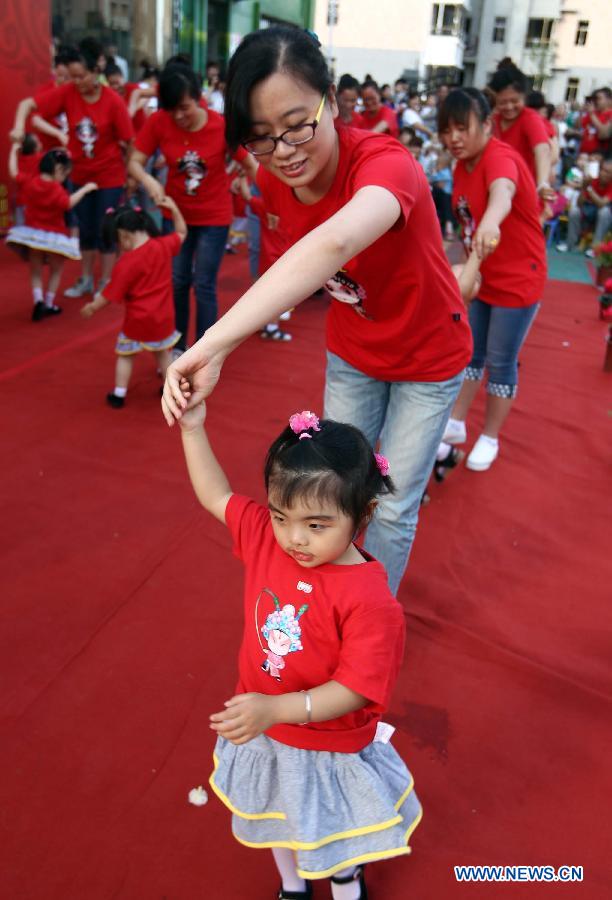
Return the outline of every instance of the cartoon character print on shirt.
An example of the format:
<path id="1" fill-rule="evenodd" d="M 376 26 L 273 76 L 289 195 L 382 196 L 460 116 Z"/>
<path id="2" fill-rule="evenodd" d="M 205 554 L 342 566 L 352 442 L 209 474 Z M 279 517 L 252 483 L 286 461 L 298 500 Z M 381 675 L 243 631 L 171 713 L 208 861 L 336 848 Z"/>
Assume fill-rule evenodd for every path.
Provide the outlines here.
<path id="1" fill-rule="evenodd" d="M 198 152 L 194 150 L 187 150 L 184 155 L 178 161 L 178 170 L 185 175 L 185 191 L 188 196 L 196 196 L 201 183 L 208 173 L 208 168 L 204 160 L 201 159 Z"/>
<path id="2" fill-rule="evenodd" d="M 363 307 L 363 301 L 367 298 L 367 294 L 364 288 L 352 279 L 349 276 L 345 269 L 341 269 L 327 281 L 325 287 L 334 299 L 352 306 L 353 310 L 364 318 L 371 319 Z"/>
<path id="3" fill-rule="evenodd" d="M 99 134 L 95 123 L 90 117 L 86 116 L 78 122 L 75 129 L 75 133 L 78 139 L 82 144 L 85 157 L 90 158 L 94 157 L 95 144 L 99 136 Z"/>
<path id="4" fill-rule="evenodd" d="M 295 608 L 292 604 L 281 605 L 279 598 L 268 589 L 264 588 L 259 595 L 256 606 L 256 611 L 263 595 L 267 594 L 272 597 L 274 604 L 274 611 L 268 614 L 264 624 L 260 630 L 267 645 L 265 647 L 257 633 L 261 648 L 266 657 L 261 666 L 262 670 L 280 682 L 281 678 L 280 673 L 286 664 L 284 658 L 289 654 L 303 649 L 299 619 L 308 610 L 308 605 L 304 604 L 296 613 Z"/>
<path id="5" fill-rule="evenodd" d="M 476 225 L 473 217 L 466 197 L 461 195 L 458 199 L 455 211 L 458 220 L 462 230 L 462 240 L 468 255 L 472 249 L 472 239 L 476 230 Z"/>

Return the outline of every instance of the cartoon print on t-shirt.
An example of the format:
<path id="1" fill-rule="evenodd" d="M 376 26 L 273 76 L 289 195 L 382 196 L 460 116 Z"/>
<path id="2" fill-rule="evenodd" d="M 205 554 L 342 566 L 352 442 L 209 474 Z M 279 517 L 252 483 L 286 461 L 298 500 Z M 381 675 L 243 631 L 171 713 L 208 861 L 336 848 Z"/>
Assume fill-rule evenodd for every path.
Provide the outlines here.
<path id="1" fill-rule="evenodd" d="M 85 157 L 90 158 L 94 157 L 95 142 L 98 140 L 99 134 L 95 123 L 90 117 L 86 116 L 78 122 L 75 129 L 75 133 L 78 139 L 82 144 Z"/>
<path id="2" fill-rule="evenodd" d="M 471 212 L 467 198 L 461 194 L 458 200 L 455 211 L 456 216 L 461 226 L 463 243 L 468 254 L 472 252 L 472 239 L 476 229 L 475 222 Z"/>
<path id="3" fill-rule="evenodd" d="M 208 173 L 208 168 L 205 162 L 200 157 L 198 152 L 194 150 L 187 150 L 183 157 L 178 160 L 178 168 L 180 172 L 185 174 L 185 190 L 188 196 L 196 196 L 200 185 Z"/>
<path id="4" fill-rule="evenodd" d="M 301 627 L 298 620 L 309 609 L 307 604 L 302 605 L 296 615 L 295 608 L 292 604 L 286 604 L 281 607 L 280 600 L 266 587 L 260 594 L 256 605 L 256 609 L 263 594 L 267 593 L 272 596 L 275 608 L 273 612 L 269 613 L 261 630 L 268 647 L 265 648 L 258 633 L 261 648 L 266 657 L 260 668 L 280 682 L 280 671 L 286 667 L 284 657 L 290 653 L 304 649 L 301 640 Z"/>
<path id="5" fill-rule="evenodd" d="M 363 301 L 367 298 L 367 294 L 364 288 L 349 277 L 345 269 L 341 269 L 327 281 L 325 286 L 330 295 L 341 302 L 351 305 L 355 312 L 365 318 L 371 318 L 366 312 L 363 306 Z"/>

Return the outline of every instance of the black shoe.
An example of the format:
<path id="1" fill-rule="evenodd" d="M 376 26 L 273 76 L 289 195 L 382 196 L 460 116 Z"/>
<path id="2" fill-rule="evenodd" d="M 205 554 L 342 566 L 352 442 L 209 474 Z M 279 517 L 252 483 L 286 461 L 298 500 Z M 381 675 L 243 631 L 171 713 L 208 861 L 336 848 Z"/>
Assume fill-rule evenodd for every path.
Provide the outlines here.
<path id="1" fill-rule="evenodd" d="M 309 881 L 306 881 L 306 891 L 287 891 L 283 889 L 281 884 L 277 897 L 277 900 L 309 900 L 312 896 L 312 887 Z"/>
<path id="2" fill-rule="evenodd" d="M 54 316 L 62 313 L 63 309 L 55 305 L 45 306 L 44 313 L 45 316 Z"/>
<path id="3" fill-rule="evenodd" d="M 120 409 L 124 407 L 125 403 L 125 398 L 116 396 L 113 392 L 106 395 L 106 401 L 108 405 L 115 409 Z"/>
<path id="4" fill-rule="evenodd" d="M 434 477 L 437 482 L 442 482 L 446 476 L 449 470 L 453 469 L 462 461 L 465 456 L 465 453 L 455 447 L 451 446 L 447 455 L 444 459 L 437 461 L 434 465 Z"/>
<path id="5" fill-rule="evenodd" d="M 41 301 L 39 301 L 34 304 L 31 317 L 33 322 L 40 321 L 46 317 L 45 304 Z"/>
<path id="6" fill-rule="evenodd" d="M 335 876 L 330 877 L 331 882 L 337 884 L 346 884 L 356 880 L 358 880 L 360 885 L 360 891 L 359 900 L 368 900 L 367 889 L 363 873 L 364 865 L 357 865 L 352 875 L 343 877 Z"/>

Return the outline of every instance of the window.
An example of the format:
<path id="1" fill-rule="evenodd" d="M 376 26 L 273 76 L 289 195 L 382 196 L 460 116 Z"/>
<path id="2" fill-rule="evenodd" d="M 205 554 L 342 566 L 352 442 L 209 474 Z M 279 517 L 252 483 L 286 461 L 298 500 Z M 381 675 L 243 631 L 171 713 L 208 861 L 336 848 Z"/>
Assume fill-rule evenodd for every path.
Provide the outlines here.
<path id="1" fill-rule="evenodd" d="M 534 76 L 533 77 L 532 89 L 536 91 L 543 91 L 545 82 L 548 76 L 541 74 Z"/>
<path id="2" fill-rule="evenodd" d="M 327 21 L 327 26 L 334 26 L 338 24 L 338 12 L 339 0 L 328 0 Z"/>
<path id="3" fill-rule="evenodd" d="M 565 99 L 568 103 L 576 100 L 578 95 L 579 85 L 579 79 L 574 77 L 570 77 L 567 81 L 567 85 L 565 95 Z"/>
<path id="4" fill-rule="evenodd" d="M 585 45 L 587 39 L 589 22 L 585 20 L 580 20 L 577 27 L 575 39 L 575 45 L 581 46 Z"/>
<path id="5" fill-rule="evenodd" d="M 542 45 L 548 45 L 551 39 L 554 23 L 554 19 L 529 19 L 525 45 L 527 47 Z"/>
<path id="6" fill-rule="evenodd" d="M 432 8 L 431 34 L 440 35 L 447 35 L 458 36 L 462 34 L 463 26 L 464 9 L 462 5 L 450 4 L 439 4 L 435 3 Z"/>
<path id="7" fill-rule="evenodd" d="M 495 17 L 492 40 L 495 43 L 502 43 L 505 41 L 506 17 Z"/>

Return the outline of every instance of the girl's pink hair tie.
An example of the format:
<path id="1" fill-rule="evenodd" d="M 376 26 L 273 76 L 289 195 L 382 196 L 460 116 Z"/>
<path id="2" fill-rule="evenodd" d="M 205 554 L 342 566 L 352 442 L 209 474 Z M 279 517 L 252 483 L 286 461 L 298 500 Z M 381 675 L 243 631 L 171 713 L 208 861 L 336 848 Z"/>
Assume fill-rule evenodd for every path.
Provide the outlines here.
<path id="1" fill-rule="evenodd" d="M 389 475 L 390 468 L 389 463 L 386 457 L 378 453 L 374 454 L 377 466 L 382 476 L 385 477 Z"/>
<path id="2" fill-rule="evenodd" d="M 312 439 L 312 435 L 308 433 L 309 430 L 316 431 L 320 431 L 319 419 L 317 415 L 307 410 L 292 415 L 289 419 L 289 425 L 293 432 L 299 436 L 299 441 L 305 438 Z"/>

